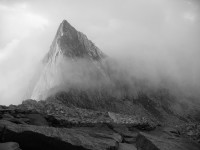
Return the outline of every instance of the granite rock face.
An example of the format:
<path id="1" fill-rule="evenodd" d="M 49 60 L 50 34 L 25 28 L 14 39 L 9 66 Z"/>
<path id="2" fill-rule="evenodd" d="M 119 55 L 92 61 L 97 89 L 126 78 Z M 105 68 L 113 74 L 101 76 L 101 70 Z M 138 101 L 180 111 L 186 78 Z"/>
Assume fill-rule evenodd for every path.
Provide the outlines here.
<path id="1" fill-rule="evenodd" d="M 179 150 L 188 150 L 188 149 L 192 150 L 196 150 L 200 149 L 200 145 L 192 141 L 187 140 L 185 139 L 177 138 L 169 136 L 165 137 L 153 135 L 145 133 L 140 132 L 138 137 L 137 138 L 136 142 L 136 146 L 138 149 L 145 150 Z"/>

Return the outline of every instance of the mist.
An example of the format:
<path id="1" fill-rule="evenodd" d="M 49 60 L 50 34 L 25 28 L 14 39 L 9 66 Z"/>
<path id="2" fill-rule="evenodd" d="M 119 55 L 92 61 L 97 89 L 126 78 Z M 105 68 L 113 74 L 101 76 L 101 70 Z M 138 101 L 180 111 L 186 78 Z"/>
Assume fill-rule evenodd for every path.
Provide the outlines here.
<path id="1" fill-rule="evenodd" d="M 27 87 L 30 83 L 43 58 L 48 51 L 57 29 L 62 20 L 65 19 L 78 30 L 85 34 L 109 57 L 114 61 L 107 63 L 118 72 L 114 78 L 127 83 L 134 78 L 140 80 L 148 80 L 150 87 L 165 87 L 175 91 L 177 90 L 198 97 L 200 92 L 200 62 L 199 58 L 200 54 L 200 3 L 196 0 L 137 0 L 133 1 L 129 0 L 124 1 L 116 0 L 112 0 L 108 1 L 104 0 L 95 2 L 91 0 L 81 1 L 76 0 L 42 1 L 37 0 L 33 1 L 14 0 L 6 1 L 2 0 L 0 3 L 0 22 L 4 22 L 0 24 L 0 66 L 1 70 L 0 77 L 0 105 L 20 104 L 26 92 Z M 63 65 L 67 66 L 63 74 L 66 82 L 70 81 L 70 84 L 76 84 L 91 87 L 109 83 L 103 79 L 97 82 L 89 82 L 89 78 L 84 78 L 78 77 L 72 79 L 76 70 L 71 71 L 74 67 L 83 72 L 81 69 L 82 65 L 88 66 L 88 62 L 81 60 L 76 63 L 72 63 L 66 60 Z M 99 69 L 90 67 L 85 73 L 97 73 Z M 33 20 L 30 24 L 30 18 Z"/>

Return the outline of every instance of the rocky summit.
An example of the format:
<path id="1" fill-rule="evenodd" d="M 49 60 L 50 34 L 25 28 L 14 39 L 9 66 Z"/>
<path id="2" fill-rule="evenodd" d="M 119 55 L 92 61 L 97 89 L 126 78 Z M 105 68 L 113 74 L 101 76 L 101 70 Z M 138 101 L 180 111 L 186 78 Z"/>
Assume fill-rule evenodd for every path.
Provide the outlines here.
<path id="1" fill-rule="evenodd" d="M 113 62 L 111 58 L 103 53 L 99 48 L 82 33 L 78 31 L 65 20 L 60 25 L 58 29 L 49 51 L 44 58 L 42 62 L 42 70 L 39 75 L 30 86 L 28 99 L 23 101 L 21 105 L 0 106 L 0 150 L 65 150 L 63 149 L 72 150 L 200 150 L 200 126 L 199 122 L 200 106 L 198 102 L 191 98 L 191 101 L 178 101 L 182 98 L 186 99 L 187 97 L 178 97 L 168 89 L 161 87 L 155 88 L 144 81 L 134 78 L 129 79 L 129 75 L 123 70 L 116 69 L 118 65 Z"/>
<path id="2" fill-rule="evenodd" d="M 98 47 L 96 47 L 94 43 L 87 38 L 87 36 L 82 33 L 78 31 L 73 27 L 65 20 L 63 20 L 58 29 L 56 35 L 50 48 L 50 50 L 45 58 L 45 61 L 55 61 L 56 57 L 59 55 L 64 55 L 64 56 L 73 58 L 78 57 L 86 57 L 90 59 L 97 60 L 103 59 L 104 55 L 100 50 Z"/>
<path id="3" fill-rule="evenodd" d="M 65 20 L 60 24 L 55 37 L 50 47 L 49 51 L 46 55 L 43 60 L 43 69 L 40 75 L 38 80 L 35 82 L 32 90 L 30 96 L 33 99 L 45 99 L 47 96 L 48 91 L 53 88 L 62 84 L 62 81 L 60 81 L 63 75 L 63 69 L 67 67 L 65 63 L 63 68 L 63 66 L 62 66 L 65 61 L 74 61 L 77 59 L 82 59 L 89 60 L 94 63 L 97 63 L 93 65 L 91 65 L 99 70 L 99 67 L 98 62 L 106 56 L 102 53 L 99 48 L 95 46 L 95 44 L 88 39 L 87 36 L 82 33 L 78 31 L 73 27 Z M 99 71 L 101 75 L 102 71 Z M 90 66 L 84 66 L 86 67 L 90 67 Z M 66 70 L 69 71 L 73 71 L 71 70 Z"/>

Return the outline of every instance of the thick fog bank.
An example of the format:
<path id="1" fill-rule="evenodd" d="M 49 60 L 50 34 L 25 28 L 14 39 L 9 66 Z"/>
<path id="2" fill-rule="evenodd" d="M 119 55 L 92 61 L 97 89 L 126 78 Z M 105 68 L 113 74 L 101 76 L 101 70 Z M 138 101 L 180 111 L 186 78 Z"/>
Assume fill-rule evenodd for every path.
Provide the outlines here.
<path id="1" fill-rule="evenodd" d="M 64 19 L 68 20 L 76 29 L 84 33 L 109 57 L 115 61 L 107 63 L 116 72 L 113 77 L 122 82 L 130 84 L 133 79 L 142 79 L 151 87 L 165 87 L 176 93 L 181 93 L 199 98 L 200 87 L 200 4 L 198 0 L 134 0 L 136 1 L 128 0 L 124 1 L 118 0 L 111 0 L 93 1 L 89 0 L 83 1 L 73 1 L 69 0 L 53 1 L 42 1 L 37 0 L 31 1 L 0 1 L 0 22 L 2 22 L 0 26 L 0 70 L 0 105 L 20 104 L 26 94 L 28 85 L 32 82 L 37 69 L 37 65 L 48 50 L 60 22 Z M 88 62 L 84 63 L 81 60 L 76 63 L 65 63 L 67 72 L 64 72 L 66 80 L 78 84 L 83 82 L 83 85 L 96 86 L 96 81 L 89 83 L 90 78 L 82 73 L 81 67 L 88 69 Z M 81 73 L 81 78 L 67 71 L 73 66 L 73 73 L 77 74 L 76 67 Z M 95 67 L 93 69 L 86 71 L 95 74 L 95 70 L 99 72 Z M 97 85 L 100 86 L 104 81 L 104 79 L 98 81 Z M 35 21 L 30 22 L 30 18 Z"/>

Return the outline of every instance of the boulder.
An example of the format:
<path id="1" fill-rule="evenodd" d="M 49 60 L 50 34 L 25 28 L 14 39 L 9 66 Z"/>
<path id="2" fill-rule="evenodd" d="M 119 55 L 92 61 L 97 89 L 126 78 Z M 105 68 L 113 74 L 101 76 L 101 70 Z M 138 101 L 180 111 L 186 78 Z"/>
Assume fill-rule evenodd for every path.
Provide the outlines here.
<path id="1" fill-rule="evenodd" d="M 129 115 L 116 113 L 112 112 L 108 112 L 108 116 L 111 118 L 114 123 L 119 124 L 129 125 L 129 126 L 131 125 L 133 129 L 136 128 L 143 130 L 152 130 L 156 128 L 157 125 L 158 127 L 158 122 L 156 122 L 156 120 L 145 117 L 144 117 L 137 115 Z M 129 129 L 131 129 L 130 127 Z"/>
<path id="2" fill-rule="evenodd" d="M 118 150 L 136 150 L 138 149 L 134 146 L 136 145 L 131 144 L 121 143 L 120 142 Z"/>
<path id="3" fill-rule="evenodd" d="M 13 141 L 19 143 L 22 149 L 35 150 L 35 149 L 40 150 L 46 150 L 44 149 L 53 150 L 61 150 L 65 149 L 74 150 L 84 150 L 89 149 L 94 150 L 98 150 L 117 149 L 118 147 L 118 142 L 122 141 L 121 140 L 121 136 L 116 133 L 109 131 L 86 128 L 59 128 L 39 126 L 29 125 L 14 124 L 14 123 L 4 120 L 0 120 L 0 132 L 4 129 L 4 133 L 3 137 L 4 141 Z"/>
<path id="4" fill-rule="evenodd" d="M 0 143 L 0 150 L 22 150 L 19 148 L 19 144 L 15 142 L 7 142 L 5 143 Z"/>
<path id="5" fill-rule="evenodd" d="M 136 137 L 131 137 L 133 138 L 124 138 L 124 142 L 127 143 L 131 144 L 136 143 Z"/>
<path id="6" fill-rule="evenodd" d="M 120 134 L 124 137 L 130 138 L 134 138 L 132 137 L 136 138 L 138 134 L 138 131 L 136 129 L 131 131 L 129 130 L 127 126 L 117 125 L 119 126 L 114 126 L 113 129 L 114 131 Z"/>
<path id="7" fill-rule="evenodd" d="M 171 137 L 170 138 L 166 138 L 159 136 L 149 134 L 141 132 L 140 132 L 136 140 L 136 146 L 138 149 L 145 150 L 198 150 L 200 149 L 200 145 L 191 141 L 179 138 L 175 138 Z"/>
<path id="8" fill-rule="evenodd" d="M 171 127 L 166 127 L 162 129 L 164 133 L 169 134 L 169 135 L 179 137 L 180 136 L 180 132 L 175 128 Z"/>
<path id="9" fill-rule="evenodd" d="M 38 114 L 27 114 L 26 116 L 29 120 L 29 124 L 33 125 L 42 126 L 48 126 L 48 122 L 47 121 L 42 115 Z"/>

